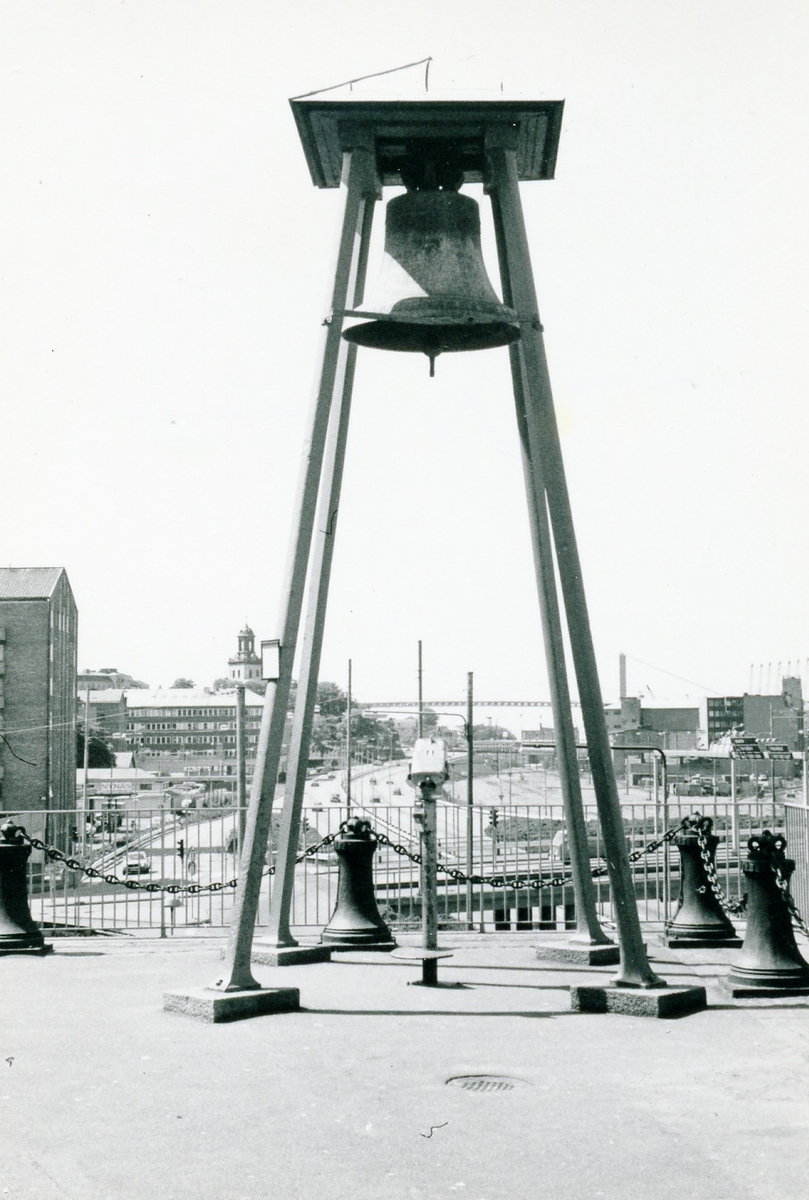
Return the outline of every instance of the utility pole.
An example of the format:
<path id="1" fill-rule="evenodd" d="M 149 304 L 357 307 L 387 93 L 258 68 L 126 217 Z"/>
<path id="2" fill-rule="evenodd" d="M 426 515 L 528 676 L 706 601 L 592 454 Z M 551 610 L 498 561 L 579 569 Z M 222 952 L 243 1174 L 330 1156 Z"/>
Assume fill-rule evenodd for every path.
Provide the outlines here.
<path id="1" fill-rule="evenodd" d="M 352 753 L 351 736 L 352 694 L 352 660 L 348 659 L 348 668 L 347 700 L 346 715 L 346 759 L 345 782 L 347 817 L 351 815 L 352 796 L 351 791 L 351 757 Z"/>
<path id="2" fill-rule="evenodd" d="M 422 641 L 418 640 L 418 720 L 417 735 L 419 739 L 423 737 L 423 692 L 422 688 L 423 682 L 422 659 Z"/>
<path id="3" fill-rule="evenodd" d="M 466 909 L 468 929 L 474 929 L 473 912 L 473 885 L 470 878 L 473 874 L 473 841 L 474 793 L 473 778 L 474 756 L 473 707 L 473 672 L 467 672 L 467 705 L 466 724 L 467 746 L 467 811 L 466 834 L 466 873 L 468 877 L 466 887 Z"/>
<path id="4" fill-rule="evenodd" d="M 89 740 L 89 714 L 90 692 L 88 687 L 85 693 L 84 718 L 83 772 L 82 801 L 82 812 L 80 840 L 82 856 L 86 850 L 86 834 L 88 803 Z"/>
<path id="5" fill-rule="evenodd" d="M 245 702 L 245 684 L 237 681 L 236 688 L 236 797 L 239 857 L 243 846 L 246 818 L 246 789 Z"/>

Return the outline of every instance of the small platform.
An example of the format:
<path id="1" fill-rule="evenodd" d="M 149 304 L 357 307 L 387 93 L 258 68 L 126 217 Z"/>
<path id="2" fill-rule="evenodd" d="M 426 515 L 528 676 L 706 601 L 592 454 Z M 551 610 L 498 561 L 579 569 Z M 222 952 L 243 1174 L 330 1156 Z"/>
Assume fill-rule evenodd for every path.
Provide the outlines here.
<path id="1" fill-rule="evenodd" d="M 271 1013 L 297 1011 L 300 1007 L 300 993 L 298 988 L 260 988 L 229 992 L 221 992 L 212 988 L 198 988 L 180 992 L 165 992 L 163 998 L 163 1011 L 179 1013 L 210 1023 L 223 1023 Z"/>
<path id="2" fill-rule="evenodd" d="M 571 1005 L 574 1012 L 605 1013 L 617 1013 L 635 1016 L 660 1018 L 680 1016 L 705 1009 L 707 1005 L 706 989 L 701 986 L 678 988 L 671 987 L 655 988 L 629 988 L 615 986 L 588 986 L 571 986 Z"/>
<path id="3" fill-rule="evenodd" d="M 398 948 L 391 952 L 391 957 L 405 961 L 422 962 L 422 977 L 420 981 L 411 981 L 413 986 L 426 986 L 435 987 L 439 986 L 437 975 L 437 966 L 440 959 L 452 957 L 454 951 L 443 949 L 429 949 L 405 946 Z M 454 984 L 445 986 L 460 986 Z"/>
<path id="4" fill-rule="evenodd" d="M 584 965 L 614 965 L 620 962 L 620 947 L 614 944 L 589 944 L 572 941 L 566 941 L 535 946 L 535 952 L 537 960 Z"/>

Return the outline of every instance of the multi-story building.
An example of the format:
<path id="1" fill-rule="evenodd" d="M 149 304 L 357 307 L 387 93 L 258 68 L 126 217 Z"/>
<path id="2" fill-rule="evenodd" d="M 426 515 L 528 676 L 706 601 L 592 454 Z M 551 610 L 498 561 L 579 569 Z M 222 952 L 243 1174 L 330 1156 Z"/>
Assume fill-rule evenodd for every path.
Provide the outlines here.
<path id="1" fill-rule="evenodd" d="M 79 719 L 88 726 L 91 731 L 97 730 L 110 740 L 116 750 L 126 749 L 127 743 L 126 733 L 127 727 L 127 705 L 125 692 L 120 689 L 107 688 L 97 691 L 89 690 L 79 694 Z"/>
<path id="2" fill-rule="evenodd" d="M 791 752 L 804 749 L 804 717 L 801 679 L 796 677 L 785 677 L 782 682 L 781 694 L 774 695 L 745 694 L 741 696 L 709 697 L 703 701 L 701 716 L 702 728 L 706 730 L 708 745 L 713 744 L 732 731 L 785 745 Z"/>
<path id="3" fill-rule="evenodd" d="M 623 696 L 619 705 L 604 708 L 609 737 L 616 745 L 627 746 L 646 744 L 665 749 L 690 749 L 696 746 L 699 727 L 699 709 L 695 707 L 683 707 L 642 705 L 639 698 Z"/>
<path id="4" fill-rule="evenodd" d="M 136 689 L 126 693 L 127 709 L 127 734 L 131 745 L 136 749 L 139 761 L 146 758 L 171 758 L 191 765 L 213 759 L 236 759 L 236 697 L 234 692 L 205 692 L 194 689 L 168 689 L 153 691 Z M 255 757 L 264 699 L 247 688 L 245 692 L 245 749 L 248 760 Z"/>
<path id="5" fill-rule="evenodd" d="M 705 697 L 701 705 L 700 726 L 706 733 L 707 745 L 712 745 L 734 730 L 744 729 L 744 696 L 728 696 L 726 697 Z"/>
<path id="6" fill-rule="evenodd" d="M 75 807 L 76 749 L 76 700 L 77 608 L 64 568 L 0 568 L 0 794 L 4 811 L 17 813 L 39 809 L 69 809 Z"/>

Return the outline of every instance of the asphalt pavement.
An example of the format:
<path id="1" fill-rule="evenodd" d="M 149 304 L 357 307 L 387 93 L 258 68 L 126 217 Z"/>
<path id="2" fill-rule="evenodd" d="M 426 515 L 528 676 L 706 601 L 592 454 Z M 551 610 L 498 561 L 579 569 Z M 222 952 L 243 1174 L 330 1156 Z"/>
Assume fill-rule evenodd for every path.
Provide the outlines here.
<path id="1" fill-rule="evenodd" d="M 658 949 L 649 941 L 656 969 L 671 985 L 701 982 L 708 987 L 709 1009 L 677 1020 L 572 1013 L 569 985 L 608 981 L 614 970 L 538 962 L 533 947 L 559 935 L 455 933 L 444 938 L 455 951 L 438 969 L 443 988 L 420 988 L 418 965 L 367 952 L 338 955 L 332 963 L 254 970 L 263 985 L 299 987 L 302 1009 L 221 1026 L 162 1011 L 163 992 L 209 984 L 218 975 L 224 939 L 56 938 L 54 953 L 46 958 L 7 956 L 0 960 L 3 1020 L 0 1038 L 0 1196 L 33 1200 L 263 1200 L 270 1196 L 308 1200 L 532 1200 L 536 1195 L 561 1200 L 682 1200 L 804 1200 L 809 1172 L 809 998 L 733 1003 L 718 986 L 735 952 Z"/>

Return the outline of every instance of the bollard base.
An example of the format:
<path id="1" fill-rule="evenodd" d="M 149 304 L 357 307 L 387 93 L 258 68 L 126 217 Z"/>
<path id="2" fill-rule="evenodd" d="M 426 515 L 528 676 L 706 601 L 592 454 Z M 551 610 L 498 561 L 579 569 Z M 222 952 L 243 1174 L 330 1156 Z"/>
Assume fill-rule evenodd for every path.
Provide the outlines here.
<path id="1" fill-rule="evenodd" d="M 351 951 L 358 952 L 382 952 L 389 953 L 397 948 L 397 943 L 393 940 L 388 941 L 369 943 L 340 942 L 338 941 L 324 943 L 324 948 L 328 948 L 329 952 L 341 952 L 343 953 Z"/>
<path id="2" fill-rule="evenodd" d="M 721 938 L 680 937 L 661 934 L 658 939 L 659 944 L 671 949 L 684 949 L 693 948 L 697 949 L 716 948 L 740 948 L 743 944 L 743 939 L 736 936 Z"/>
<path id="3" fill-rule="evenodd" d="M 275 966 L 286 966 L 330 961 L 331 952 L 334 947 L 322 945 L 276 947 L 259 943 L 254 943 L 251 954 L 251 962 L 262 965 Z"/>
<path id="4" fill-rule="evenodd" d="M 42 943 L 31 945 L 22 944 L 18 946 L 4 943 L 0 940 L 0 956 L 11 955 L 25 955 L 44 956 L 53 952 L 53 946 L 48 943 Z"/>
<path id="5" fill-rule="evenodd" d="M 626 988 L 613 986 L 575 986 L 570 989 L 572 1010 L 576 1012 L 603 1013 L 617 1013 L 635 1016 L 661 1018 L 680 1016 L 703 1010 L 707 1007 L 706 989 L 701 986 L 678 988 Z"/>
<path id="6" fill-rule="evenodd" d="M 738 983 L 726 978 L 719 981 L 719 987 L 722 992 L 734 999 L 773 999 L 800 996 L 809 996 L 809 986 L 790 987 L 786 986 L 757 986 L 750 984 Z"/>
<path id="7" fill-rule="evenodd" d="M 572 942 L 550 943 L 535 947 L 536 958 L 540 960 L 585 965 L 614 965 L 620 962 L 620 948 L 614 944 L 600 944 L 590 945 Z"/>
<path id="8" fill-rule="evenodd" d="M 229 992 L 220 992 L 214 989 L 199 988 L 181 992 L 166 992 L 163 997 L 163 1011 L 183 1014 L 210 1023 L 223 1023 L 271 1013 L 295 1011 L 300 1010 L 300 993 L 298 988 L 261 988 Z"/>

